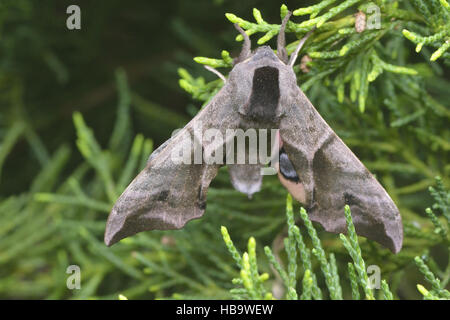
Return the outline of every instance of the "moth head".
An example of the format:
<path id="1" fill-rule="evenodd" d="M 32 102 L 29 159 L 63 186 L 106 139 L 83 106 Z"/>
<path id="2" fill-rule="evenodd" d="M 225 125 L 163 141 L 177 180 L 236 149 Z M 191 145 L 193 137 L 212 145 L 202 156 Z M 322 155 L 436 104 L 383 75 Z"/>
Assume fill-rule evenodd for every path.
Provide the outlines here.
<path id="1" fill-rule="evenodd" d="M 234 78 L 235 82 L 240 84 L 248 89 L 255 76 L 257 76 L 256 70 L 264 68 L 268 70 L 270 68 L 279 70 L 271 72 L 274 75 L 279 73 L 279 77 L 271 77 L 274 79 L 278 79 L 283 83 L 288 83 L 295 80 L 295 75 L 293 71 L 293 66 L 300 50 L 307 39 L 311 34 L 315 28 L 309 31 L 304 38 L 300 40 L 296 49 L 289 58 L 287 52 L 285 45 L 285 30 L 289 19 L 292 14 L 289 10 L 282 22 L 277 39 L 277 48 L 276 52 L 268 46 L 263 46 L 259 47 L 253 51 L 251 49 L 251 42 L 249 36 L 237 23 L 233 26 L 240 32 L 244 39 L 244 43 L 240 55 L 233 61 L 233 69 L 230 74 L 230 78 Z M 267 75 L 271 73 L 264 73 Z"/>
<path id="2" fill-rule="evenodd" d="M 262 46 L 258 48 L 253 52 L 251 50 L 251 42 L 249 37 L 245 31 L 236 23 L 234 25 L 236 29 L 240 32 L 244 39 L 244 43 L 240 54 L 238 58 L 234 60 L 234 65 L 239 63 L 248 61 L 248 59 L 259 60 L 265 58 L 276 60 L 288 65 L 288 61 L 287 52 L 285 46 L 285 31 L 287 23 L 292 14 L 289 10 L 281 24 L 279 33 L 277 39 L 277 54 L 275 54 L 269 46 Z"/>
<path id="3" fill-rule="evenodd" d="M 237 70 L 242 69 L 246 73 L 250 75 L 254 74 L 256 70 L 262 68 L 266 67 L 270 67 L 275 69 L 279 69 L 280 73 L 282 68 L 286 70 L 293 69 L 288 67 L 285 63 L 276 53 L 270 46 L 261 46 L 252 51 L 247 58 L 243 61 L 236 64 L 233 69 Z"/>
<path id="4" fill-rule="evenodd" d="M 249 78 L 253 79 L 254 71 L 259 68 L 268 67 L 279 69 L 279 73 L 287 73 L 290 80 L 294 74 L 293 71 L 293 66 L 297 58 L 299 52 L 303 45 L 315 28 L 314 27 L 306 34 L 304 38 L 300 40 L 296 50 L 288 57 L 285 45 L 285 34 L 286 26 L 292 13 L 289 10 L 283 19 L 277 39 L 277 48 L 276 53 L 268 46 L 262 46 L 253 51 L 251 49 L 251 42 L 248 34 L 236 23 L 233 25 L 244 38 L 243 46 L 240 54 L 233 62 L 233 69 L 230 75 L 230 79 L 234 78 L 235 82 L 239 83 L 245 87 L 245 82 L 248 82 Z M 226 78 L 220 72 L 209 66 L 204 66 L 210 71 L 211 71 L 217 75 L 225 82 L 227 82 Z"/>
<path id="5" fill-rule="evenodd" d="M 235 104 L 239 107 L 239 112 L 244 115 L 250 115 L 255 113 L 262 116 L 253 118 L 266 119 L 271 117 L 275 120 L 281 116 L 281 111 L 278 106 L 285 96 L 289 95 L 287 91 L 292 85 L 296 85 L 296 77 L 292 67 L 303 44 L 312 32 L 312 30 L 300 41 L 295 51 L 288 57 L 285 45 L 285 31 L 287 23 L 292 13 L 288 12 L 282 22 L 277 39 L 277 49 L 275 52 L 270 46 L 261 46 L 252 51 L 250 39 L 248 35 L 238 24 L 234 24 L 235 28 L 240 32 L 244 39 L 243 47 L 240 54 L 233 62 L 233 68 L 230 73 L 228 80 L 216 70 L 209 67 L 206 68 L 215 73 L 226 82 L 229 82 Z"/>
<path id="6" fill-rule="evenodd" d="M 253 62 L 266 60 L 269 62 L 282 62 L 280 59 L 271 48 L 270 46 L 263 46 L 259 47 L 255 50 L 254 51 L 251 56 L 248 60 L 252 60 Z"/>
<path id="7" fill-rule="evenodd" d="M 276 55 L 268 46 L 264 46 L 257 48 L 253 53 L 251 50 L 251 42 L 249 37 L 245 31 L 236 23 L 234 25 L 236 29 L 240 32 L 244 39 L 244 44 L 239 57 L 234 60 L 234 65 L 239 63 L 248 61 L 250 59 L 260 59 L 264 57 L 275 59 L 276 56 L 279 61 L 292 68 L 297 58 L 299 52 L 305 42 L 311 34 L 315 29 L 314 27 L 300 40 L 295 51 L 291 55 L 289 60 L 285 44 L 285 32 L 287 24 L 293 12 L 288 11 L 282 21 L 280 28 L 277 39 L 277 46 Z"/>

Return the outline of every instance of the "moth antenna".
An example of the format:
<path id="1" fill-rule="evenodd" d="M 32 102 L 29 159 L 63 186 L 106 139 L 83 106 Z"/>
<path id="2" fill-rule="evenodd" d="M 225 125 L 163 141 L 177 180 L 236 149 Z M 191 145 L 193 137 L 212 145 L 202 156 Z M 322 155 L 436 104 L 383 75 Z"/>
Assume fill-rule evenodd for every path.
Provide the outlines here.
<path id="1" fill-rule="evenodd" d="M 214 68 L 210 66 L 206 65 L 204 65 L 205 69 L 207 69 L 209 71 L 214 73 L 215 74 L 226 83 L 226 79 L 224 75 Z"/>
<path id="2" fill-rule="evenodd" d="M 293 67 L 298 56 L 299 52 L 306 41 L 311 35 L 316 28 L 315 25 L 300 41 L 296 49 L 291 55 L 289 62 L 289 66 Z"/>
<path id="3" fill-rule="evenodd" d="M 250 58 L 251 50 L 251 42 L 249 37 L 245 31 L 236 23 L 235 22 L 234 26 L 237 30 L 243 37 L 244 39 L 244 43 L 240 54 L 238 58 L 236 59 L 235 64 L 242 61 L 246 60 L 249 56 Z"/>
<path id="4" fill-rule="evenodd" d="M 287 52 L 285 46 L 285 32 L 287 23 L 291 17 L 292 13 L 291 11 L 288 11 L 285 17 L 283 18 L 279 33 L 277 39 L 277 55 L 282 62 L 287 63 L 288 61 L 288 57 Z"/>

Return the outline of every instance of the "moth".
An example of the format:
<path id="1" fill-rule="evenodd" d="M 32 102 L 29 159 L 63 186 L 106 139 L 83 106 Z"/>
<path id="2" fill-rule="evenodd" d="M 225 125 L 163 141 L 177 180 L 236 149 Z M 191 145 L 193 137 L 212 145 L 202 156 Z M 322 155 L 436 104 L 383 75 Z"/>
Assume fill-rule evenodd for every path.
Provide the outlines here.
<path id="1" fill-rule="evenodd" d="M 201 217 L 205 211 L 208 187 L 223 164 L 215 163 L 175 163 L 171 157 L 173 150 L 185 144 L 184 135 L 190 134 L 196 137 L 196 125 L 202 123 L 200 133 L 205 133 L 208 128 L 216 128 L 225 134 L 226 129 L 278 129 L 279 148 L 278 177 L 289 193 L 307 209 L 311 220 L 320 223 L 327 232 L 346 233 L 344 210 L 346 204 L 350 206 L 356 231 L 360 235 L 376 241 L 396 253 L 401 249 L 403 236 L 401 217 L 398 209 L 385 190 L 360 161 L 327 124 L 298 86 L 293 67 L 300 49 L 310 33 L 302 39 L 294 52 L 288 57 L 285 45 L 285 27 L 291 14 L 289 12 L 283 20 L 277 40 L 277 53 L 268 46 L 261 46 L 252 52 L 250 38 L 236 23 L 235 28 L 244 36 L 244 44 L 239 57 L 234 60 L 233 67 L 227 79 L 214 70 L 225 82 L 222 88 L 202 110 L 181 130 L 152 153 L 146 166 L 121 195 L 112 209 L 107 222 L 104 242 L 109 246 L 124 238 L 146 230 L 180 229 L 190 220 Z M 249 195 L 259 190 L 262 180 L 261 170 L 263 164 L 229 164 L 228 168 L 232 184 L 236 189 Z M 228 140 L 202 139 L 201 150 L 217 150 L 227 144 Z"/>

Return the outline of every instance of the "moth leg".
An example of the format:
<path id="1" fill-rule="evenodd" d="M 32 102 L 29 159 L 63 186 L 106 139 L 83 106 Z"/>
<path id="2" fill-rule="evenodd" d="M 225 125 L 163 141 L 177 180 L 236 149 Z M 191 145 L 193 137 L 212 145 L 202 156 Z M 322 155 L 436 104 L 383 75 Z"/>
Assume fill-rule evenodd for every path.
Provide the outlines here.
<path id="1" fill-rule="evenodd" d="M 211 72 L 212 72 L 217 75 L 220 79 L 222 79 L 224 83 L 226 83 L 226 79 L 224 75 L 214 68 L 210 66 L 206 65 L 204 65 L 205 69 L 206 69 Z"/>
<path id="2" fill-rule="evenodd" d="M 286 65 L 288 61 L 288 57 L 285 45 L 285 31 L 287 23 L 290 18 L 293 12 L 289 11 L 288 11 L 282 22 L 279 33 L 277 39 L 277 55 L 281 61 L 283 61 Z"/>
<path id="3" fill-rule="evenodd" d="M 250 57 L 251 53 L 251 42 L 249 37 L 245 31 L 236 23 L 233 25 L 244 38 L 244 43 L 240 54 L 238 58 L 236 58 L 233 64 L 234 65 L 245 60 Z"/>
<path id="4" fill-rule="evenodd" d="M 311 35 L 316 28 L 315 25 L 300 41 L 296 49 L 291 55 L 289 62 L 289 66 L 293 67 L 298 56 L 299 51 L 300 51 L 306 41 Z"/>

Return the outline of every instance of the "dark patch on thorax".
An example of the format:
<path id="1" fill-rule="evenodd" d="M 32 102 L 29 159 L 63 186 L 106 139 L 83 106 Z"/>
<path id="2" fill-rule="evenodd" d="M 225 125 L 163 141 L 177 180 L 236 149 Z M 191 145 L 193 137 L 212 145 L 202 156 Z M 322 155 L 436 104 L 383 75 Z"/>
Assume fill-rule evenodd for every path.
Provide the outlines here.
<path id="1" fill-rule="evenodd" d="M 279 79 L 279 72 L 277 68 L 266 66 L 255 70 L 253 77 L 253 83 L 251 95 L 246 109 L 248 110 L 246 115 L 255 120 L 269 122 L 274 120 L 276 113 L 280 96 Z"/>

